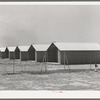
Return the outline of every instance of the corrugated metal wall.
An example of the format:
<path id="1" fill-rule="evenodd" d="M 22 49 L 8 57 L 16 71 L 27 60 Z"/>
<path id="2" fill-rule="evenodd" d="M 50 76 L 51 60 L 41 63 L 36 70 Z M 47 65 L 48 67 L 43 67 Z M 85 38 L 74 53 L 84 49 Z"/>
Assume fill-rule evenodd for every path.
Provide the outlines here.
<path id="1" fill-rule="evenodd" d="M 37 63 L 37 51 L 35 51 L 35 60 Z"/>
<path id="2" fill-rule="evenodd" d="M 71 64 L 88 64 L 92 63 L 90 64 L 100 63 L 100 51 L 65 51 L 66 63 L 67 65 L 67 61 L 68 59 L 68 63 Z M 64 64 L 64 51 L 61 51 L 61 64 Z"/>
<path id="3" fill-rule="evenodd" d="M 5 51 L 6 52 L 1 52 L 0 55 L 1 58 L 9 58 L 9 52 L 7 48 Z"/>
<path id="4" fill-rule="evenodd" d="M 29 60 L 29 56 L 28 52 L 20 52 L 20 57 L 21 61 L 25 61 Z"/>
<path id="5" fill-rule="evenodd" d="M 9 59 L 15 59 L 15 53 L 13 52 L 9 52 Z"/>
<path id="6" fill-rule="evenodd" d="M 1 57 L 1 50 L 0 52 L 0 59 Z"/>
<path id="7" fill-rule="evenodd" d="M 6 58 L 5 53 L 6 52 L 1 52 L 1 58 Z"/>
<path id="8" fill-rule="evenodd" d="M 37 51 L 37 62 L 43 62 L 43 59 L 45 55 L 45 51 Z"/>
<path id="9" fill-rule="evenodd" d="M 61 52 L 58 50 L 57 49 L 58 53 L 58 63 L 61 63 Z"/>

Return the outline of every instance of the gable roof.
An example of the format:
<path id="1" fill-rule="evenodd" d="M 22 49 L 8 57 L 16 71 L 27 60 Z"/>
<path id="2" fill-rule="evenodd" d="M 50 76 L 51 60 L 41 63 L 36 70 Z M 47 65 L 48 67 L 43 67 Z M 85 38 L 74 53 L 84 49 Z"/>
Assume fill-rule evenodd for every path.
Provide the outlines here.
<path id="1" fill-rule="evenodd" d="M 1 47 L 0 50 L 1 52 L 5 52 L 6 48 L 7 47 Z"/>
<path id="2" fill-rule="evenodd" d="M 14 52 L 17 47 L 15 46 L 13 47 L 8 47 L 9 52 Z"/>
<path id="3" fill-rule="evenodd" d="M 69 51 L 74 50 L 85 50 L 83 51 L 88 50 L 100 50 L 100 45 L 97 43 L 62 43 L 64 42 L 60 43 L 56 42 L 58 43 L 53 43 L 60 51 L 64 51 L 71 50 Z"/>
<path id="4" fill-rule="evenodd" d="M 48 47 L 49 49 L 50 44 L 34 44 L 32 45 L 36 51 L 47 51 Z"/>
<path id="5" fill-rule="evenodd" d="M 19 46 L 17 47 L 21 50 L 19 51 L 28 51 L 30 47 L 31 46 Z"/>

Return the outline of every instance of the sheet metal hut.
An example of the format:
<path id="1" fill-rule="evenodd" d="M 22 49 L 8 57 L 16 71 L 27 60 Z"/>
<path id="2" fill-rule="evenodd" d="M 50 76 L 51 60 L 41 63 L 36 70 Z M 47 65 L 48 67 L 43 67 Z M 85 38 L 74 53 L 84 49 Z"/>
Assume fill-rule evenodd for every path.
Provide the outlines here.
<path id="1" fill-rule="evenodd" d="M 7 47 L 4 47 L 0 48 L 0 56 L 2 59 L 5 58 L 9 58 L 9 52 Z"/>
<path id="2" fill-rule="evenodd" d="M 8 47 L 9 53 L 9 59 L 19 59 L 20 57 L 20 51 L 18 47 L 19 46 L 15 47 Z"/>
<path id="3" fill-rule="evenodd" d="M 35 60 L 35 50 L 32 45 L 30 46 L 18 46 L 20 50 L 20 60 L 23 61 L 31 60 Z"/>
<path id="4" fill-rule="evenodd" d="M 65 64 L 63 63 L 68 64 L 91 64 L 100 63 L 100 45 L 97 43 L 60 43 L 54 42 L 56 43 L 52 43 L 48 49 L 47 51 L 48 55 L 48 61 L 51 62 L 56 62 L 61 64 Z"/>
<path id="5" fill-rule="evenodd" d="M 33 46 L 35 50 L 35 61 L 40 62 L 41 62 L 45 61 L 45 57 L 47 62 L 47 56 L 46 52 L 48 48 L 50 45 L 51 44 L 33 44 Z"/>

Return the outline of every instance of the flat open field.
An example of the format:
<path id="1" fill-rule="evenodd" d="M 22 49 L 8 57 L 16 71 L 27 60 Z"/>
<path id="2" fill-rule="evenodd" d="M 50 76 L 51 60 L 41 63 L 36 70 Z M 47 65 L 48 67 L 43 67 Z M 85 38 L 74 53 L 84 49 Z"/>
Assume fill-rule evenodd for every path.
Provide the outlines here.
<path id="1" fill-rule="evenodd" d="M 41 63 L 37 63 L 33 61 L 22 61 L 22 62 L 18 60 L 12 61 L 14 60 L 5 59 L 1 60 L 0 58 L 0 90 L 100 90 L 100 65 L 98 65 L 98 70 L 96 73 L 94 70 L 94 65 L 91 65 L 91 71 L 90 69 L 90 65 L 70 65 L 70 70 L 69 72 L 67 65 L 64 71 L 64 65 L 55 64 L 49 63 L 46 64 L 47 70 L 46 74 L 45 71 L 45 64 Z"/>

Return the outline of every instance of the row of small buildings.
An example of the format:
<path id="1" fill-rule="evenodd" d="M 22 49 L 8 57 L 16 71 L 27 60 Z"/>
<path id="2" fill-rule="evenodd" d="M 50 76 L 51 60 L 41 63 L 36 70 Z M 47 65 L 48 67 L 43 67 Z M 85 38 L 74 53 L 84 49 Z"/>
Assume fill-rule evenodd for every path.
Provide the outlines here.
<path id="1" fill-rule="evenodd" d="M 7 58 L 12 59 L 20 59 L 22 61 L 33 60 L 37 62 L 43 62 L 45 60 L 47 62 L 54 62 L 62 64 L 93 64 L 98 63 L 99 65 L 100 61 L 100 45 L 97 43 L 66 43 L 60 42 L 62 43 L 54 42 L 56 43 L 46 44 L 35 44 L 28 46 L 24 46 L 2 47 L 0 49 L 0 55 L 1 59 Z"/>

